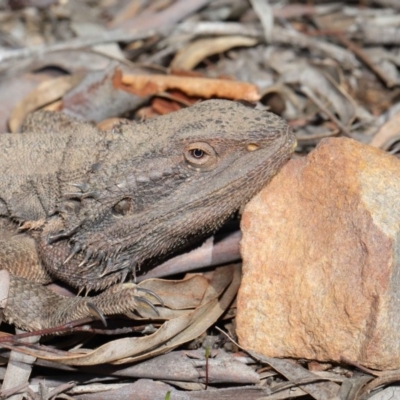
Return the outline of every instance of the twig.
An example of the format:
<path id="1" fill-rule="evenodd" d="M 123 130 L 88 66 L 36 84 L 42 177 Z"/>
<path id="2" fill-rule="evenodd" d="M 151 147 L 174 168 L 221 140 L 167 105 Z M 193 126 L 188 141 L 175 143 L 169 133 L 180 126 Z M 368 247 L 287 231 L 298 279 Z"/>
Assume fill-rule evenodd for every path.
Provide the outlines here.
<path id="1" fill-rule="evenodd" d="M 336 36 L 342 43 L 344 45 L 350 50 L 370 69 L 389 89 L 397 85 L 397 82 L 392 80 L 388 77 L 386 75 L 378 65 L 373 62 L 370 58 L 361 48 L 341 34 L 337 34 Z"/>
<path id="2" fill-rule="evenodd" d="M 272 8 L 268 2 L 268 0 L 250 0 L 251 3 L 254 10 L 261 22 L 264 31 L 264 35 L 267 43 L 271 43 L 272 39 L 272 34 L 274 22 L 273 11 L 272 13 Z"/>
<path id="3" fill-rule="evenodd" d="M 146 279 L 164 277 L 194 270 L 202 268 L 225 264 L 240 260 L 240 247 L 241 231 L 237 231 L 221 237 L 207 239 L 201 246 L 187 253 L 179 255 L 150 270 L 145 274 L 137 277 L 137 283 Z"/>
<path id="4" fill-rule="evenodd" d="M 382 374 L 381 372 L 372 370 L 361 365 L 343 356 L 339 359 L 344 363 L 350 365 L 357 368 L 357 369 L 361 370 L 361 371 L 374 376 L 381 376 Z"/>
<path id="5" fill-rule="evenodd" d="M 396 371 L 392 371 L 374 379 L 366 384 L 360 391 L 358 399 L 362 399 L 366 398 L 364 396 L 368 394 L 377 387 L 400 381 L 400 374 L 398 370 Z"/>
<path id="6" fill-rule="evenodd" d="M 27 389 L 29 384 L 28 383 L 25 383 L 18 385 L 8 389 L 2 389 L 0 392 L 0 397 L 4 399 L 16 394 L 25 392 Z"/>
<path id="7" fill-rule="evenodd" d="M 60 385 L 49 392 L 49 398 L 57 398 L 59 394 L 60 394 L 69 390 L 75 387 L 77 384 L 77 383 L 73 381 L 71 382 L 65 383 Z"/>
<path id="8" fill-rule="evenodd" d="M 0 337 L 0 344 L 3 343 L 15 342 L 16 343 L 25 345 L 28 343 L 20 343 L 19 340 L 22 339 L 34 336 L 64 333 L 72 332 L 77 326 L 89 323 L 95 320 L 91 317 L 87 317 L 62 325 L 56 327 L 43 329 L 14 335 L 4 336 Z"/>
<path id="9" fill-rule="evenodd" d="M 323 112 L 327 115 L 330 120 L 341 130 L 343 135 L 351 138 L 351 134 L 350 132 L 345 125 L 343 125 L 341 121 L 333 114 L 331 112 L 315 95 L 309 88 L 302 84 L 301 88 L 302 92 L 307 95 L 310 100 Z"/>
<path id="10" fill-rule="evenodd" d="M 105 43 L 116 42 L 130 42 L 132 41 L 146 39 L 157 34 L 168 35 L 173 28 L 164 28 L 162 29 L 152 29 L 131 33 L 124 32 L 120 30 L 106 31 L 92 37 L 77 38 L 59 43 L 28 47 L 20 49 L 16 49 L 0 52 L 0 63 L 24 58 L 39 56 L 48 53 L 57 51 L 74 50 Z"/>

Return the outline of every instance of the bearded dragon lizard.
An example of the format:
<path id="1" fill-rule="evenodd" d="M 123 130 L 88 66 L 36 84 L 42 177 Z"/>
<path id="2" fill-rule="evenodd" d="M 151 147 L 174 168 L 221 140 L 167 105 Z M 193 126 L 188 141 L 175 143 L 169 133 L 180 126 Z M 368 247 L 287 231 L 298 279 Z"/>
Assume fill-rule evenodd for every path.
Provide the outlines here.
<path id="1" fill-rule="evenodd" d="M 31 115 L 20 134 L 0 134 L 0 265 L 2 281 L 9 293 L 1 302 L 3 318 L 21 328 L 31 331 L 55 326 L 92 315 L 94 309 L 105 315 L 126 313 L 140 308 L 143 294 L 132 281 L 139 267 L 158 257 L 164 257 L 214 232 L 237 210 L 261 189 L 290 157 L 294 149 L 295 140 L 291 130 L 284 120 L 269 112 L 256 110 L 234 102 L 223 100 L 208 100 L 177 112 L 138 123 L 123 123 L 108 131 L 100 131 L 90 124 L 77 121 L 59 113 L 39 112 Z M 95 296 L 62 297 L 52 292 L 44 285 L 55 280 L 59 280 L 78 290 L 96 292 Z"/>

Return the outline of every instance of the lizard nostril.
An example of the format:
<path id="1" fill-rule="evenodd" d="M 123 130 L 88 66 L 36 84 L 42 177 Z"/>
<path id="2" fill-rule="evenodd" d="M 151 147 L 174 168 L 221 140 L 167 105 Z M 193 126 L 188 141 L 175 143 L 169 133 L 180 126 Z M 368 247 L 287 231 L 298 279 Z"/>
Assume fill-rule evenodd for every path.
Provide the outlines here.
<path id="1" fill-rule="evenodd" d="M 254 151 L 258 150 L 259 149 L 259 145 L 258 145 L 254 143 L 251 143 L 247 144 L 247 150 L 251 152 Z"/>

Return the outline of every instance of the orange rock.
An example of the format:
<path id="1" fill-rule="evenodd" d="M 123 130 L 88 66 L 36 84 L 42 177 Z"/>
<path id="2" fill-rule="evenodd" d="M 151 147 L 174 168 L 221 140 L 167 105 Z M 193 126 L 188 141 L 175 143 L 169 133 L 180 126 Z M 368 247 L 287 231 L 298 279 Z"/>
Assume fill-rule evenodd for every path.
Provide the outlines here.
<path id="1" fill-rule="evenodd" d="M 400 369 L 400 161 L 382 151 L 349 139 L 335 138 L 323 140 L 317 148 L 305 158 L 290 161 L 270 184 L 246 206 L 242 219 L 242 232 L 243 280 L 238 296 L 237 331 L 241 345 L 267 356 L 303 358 L 321 361 L 339 361 L 342 356 L 371 368 L 382 369 Z"/>

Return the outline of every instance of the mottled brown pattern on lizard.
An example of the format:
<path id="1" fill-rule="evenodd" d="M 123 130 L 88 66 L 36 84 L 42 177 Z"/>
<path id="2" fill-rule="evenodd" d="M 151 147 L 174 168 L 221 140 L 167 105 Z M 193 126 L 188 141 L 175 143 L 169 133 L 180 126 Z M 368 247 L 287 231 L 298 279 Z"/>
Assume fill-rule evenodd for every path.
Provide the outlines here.
<path id="1" fill-rule="evenodd" d="M 107 290 L 89 301 L 105 314 L 128 312 L 137 306 L 138 294 L 132 284 L 117 284 L 132 278 L 141 265 L 154 258 L 167 255 L 215 231 L 243 204 L 265 185 L 292 154 L 295 140 L 288 125 L 280 118 L 268 112 L 255 110 L 237 103 L 221 100 L 210 100 L 172 114 L 135 124 L 122 124 L 112 131 L 100 132 L 91 125 L 71 120 L 63 115 L 40 113 L 30 118 L 25 127 L 30 133 L 0 135 L 0 222 L 3 228 L 0 238 L 0 268 L 12 272 L 10 295 L 4 312 L 6 319 L 26 329 L 37 329 L 55 325 L 90 314 L 87 298 L 64 299 L 56 296 L 38 284 L 58 279 L 80 290 Z"/>

